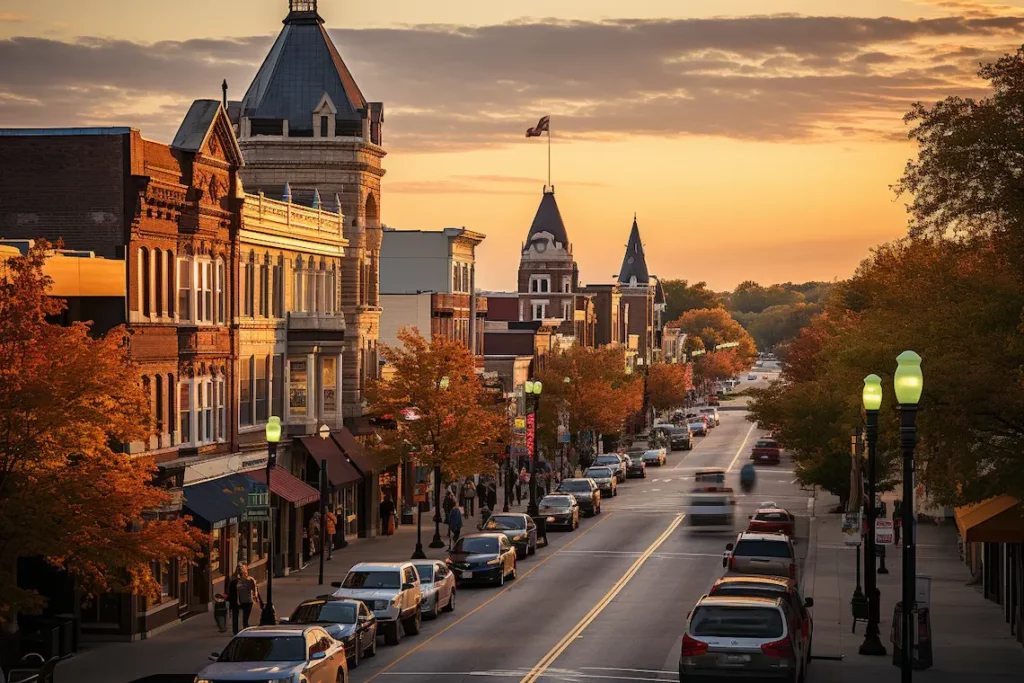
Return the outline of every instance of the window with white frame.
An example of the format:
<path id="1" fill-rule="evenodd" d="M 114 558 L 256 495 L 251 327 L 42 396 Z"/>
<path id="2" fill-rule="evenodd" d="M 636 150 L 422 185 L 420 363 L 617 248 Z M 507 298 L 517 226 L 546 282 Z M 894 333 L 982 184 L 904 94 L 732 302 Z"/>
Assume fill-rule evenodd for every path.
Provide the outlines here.
<path id="1" fill-rule="evenodd" d="M 226 422 L 226 397 L 223 378 L 207 376 L 193 378 L 179 382 L 179 436 L 181 444 L 202 445 L 224 441 L 227 433 Z"/>
<path id="2" fill-rule="evenodd" d="M 563 276 L 562 281 L 562 289 L 563 293 L 569 293 L 571 285 L 571 280 L 570 276 Z"/>
<path id="3" fill-rule="evenodd" d="M 192 319 L 192 284 L 193 280 L 192 273 L 192 263 L 191 259 L 181 257 L 178 261 L 178 314 L 180 319 L 187 321 Z"/>
<path id="4" fill-rule="evenodd" d="M 469 266 L 467 264 L 463 264 L 462 268 L 463 292 L 468 293 L 471 287 L 470 274 Z"/>
<path id="5" fill-rule="evenodd" d="M 181 381 L 178 386 L 179 439 L 179 443 L 191 443 L 193 438 L 192 431 L 192 396 L 190 383 L 186 381 Z"/>
<path id="6" fill-rule="evenodd" d="M 196 296 L 196 321 L 201 322 L 212 323 L 214 319 L 213 303 L 214 279 L 214 264 L 210 261 L 201 260 L 196 262 L 197 279 Z"/>
<path id="7" fill-rule="evenodd" d="M 535 320 L 544 320 L 547 316 L 547 302 L 532 302 L 533 318 Z"/>
<path id="8" fill-rule="evenodd" d="M 572 303 L 567 301 L 562 303 L 562 319 L 567 321 L 572 319 Z"/>
<path id="9" fill-rule="evenodd" d="M 452 282 L 451 284 L 453 293 L 457 293 L 461 291 L 461 287 L 460 276 L 461 271 L 458 264 L 454 264 L 452 274 Z"/>
<path id="10" fill-rule="evenodd" d="M 218 259 L 216 263 L 216 301 L 217 314 L 216 318 L 218 323 L 223 324 L 226 322 L 227 305 L 226 292 L 226 270 L 224 260 Z"/>
<path id="11" fill-rule="evenodd" d="M 276 385 L 282 383 L 281 356 L 258 355 L 247 355 L 240 358 L 239 387 L 239 427 L 265 424 L 270 414 L 282 415 L 280 401 L 273 398 L 279 389 Z"/>
<path id="12" fill-rule="evenodd" d="M 534 293 L 548 293 L 550 290 L 550 276 L 546 275 L 530 275 L 530 291 Z"/>

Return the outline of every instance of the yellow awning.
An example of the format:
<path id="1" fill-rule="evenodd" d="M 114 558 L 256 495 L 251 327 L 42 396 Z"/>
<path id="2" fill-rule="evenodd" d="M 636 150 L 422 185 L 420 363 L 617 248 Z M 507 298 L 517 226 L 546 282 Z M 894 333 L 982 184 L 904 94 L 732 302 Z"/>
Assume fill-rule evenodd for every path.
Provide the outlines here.
<path id="1" fill-rule="evenodd" d="M 1007 495 L 1001 495 L 979 503 L 955 508 L 955 516 L 957 525 L 965 542 L 1018 543 L 1024 542 L 1024 508 L 1018 499 Z"/>

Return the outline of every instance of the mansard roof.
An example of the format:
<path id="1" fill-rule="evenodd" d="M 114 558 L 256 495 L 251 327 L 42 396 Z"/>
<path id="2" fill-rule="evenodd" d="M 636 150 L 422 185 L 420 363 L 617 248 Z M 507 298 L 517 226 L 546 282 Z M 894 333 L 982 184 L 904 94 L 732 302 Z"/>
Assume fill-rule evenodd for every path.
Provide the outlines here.
<path id="1" fill-rule="evenodd" d="M 555 243 L 568 250 L 569 244 L 565 227 L 552 190 L 545 190 L 528 235 L 526 245 L 530 245 L 536 236 L 542 233 L 548 233 L 552 235 Z"/>
<path id="2" fill-rule="evenodd" d="M 618 279 L 620 285 L 629 285 L 634 277 L 637 285 L 645 286 L 650 284 L 650 276 L 648 271 L 641 239 L 635 216 Z"/>

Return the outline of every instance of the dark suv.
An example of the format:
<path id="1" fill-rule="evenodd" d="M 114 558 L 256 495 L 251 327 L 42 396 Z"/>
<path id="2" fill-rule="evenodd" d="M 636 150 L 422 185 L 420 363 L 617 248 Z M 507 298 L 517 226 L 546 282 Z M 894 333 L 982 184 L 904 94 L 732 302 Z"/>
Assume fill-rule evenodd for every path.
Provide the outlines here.
<path id="1" fill-rule="evenodd" d="M 592 479 L 586 478 L 563 479 L 555 491 L 559 493 L 572 493 L 577 500 L 580 511 L 589 516 L 600 514 L 601 510 L 601 495 L 598 486 Z"/>
<path id="2" fill-rule="evenodd" d="M 676 426 L 660 426 L 655 428 L 655 431 L 662 433 L 669 442 L 670 450 L 691 450 L 693 446 L 693 440 L 691 432 L 687 426 Z"/>

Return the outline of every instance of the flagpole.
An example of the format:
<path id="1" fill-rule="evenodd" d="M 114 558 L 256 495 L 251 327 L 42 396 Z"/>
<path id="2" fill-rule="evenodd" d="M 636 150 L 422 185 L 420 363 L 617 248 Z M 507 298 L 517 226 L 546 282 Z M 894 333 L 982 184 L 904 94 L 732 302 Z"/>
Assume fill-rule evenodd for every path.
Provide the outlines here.
<path id="1" fill-rule="evenodd" d="M 550 118 L 549 118 L 547 130 L 548 144 L 548 186 L 553 188 L 551 184 L 551 135 Z"/>

